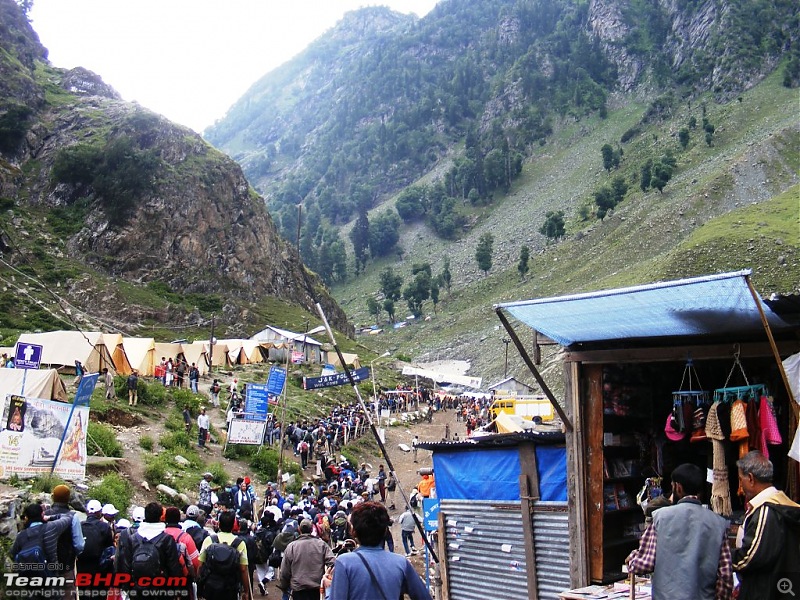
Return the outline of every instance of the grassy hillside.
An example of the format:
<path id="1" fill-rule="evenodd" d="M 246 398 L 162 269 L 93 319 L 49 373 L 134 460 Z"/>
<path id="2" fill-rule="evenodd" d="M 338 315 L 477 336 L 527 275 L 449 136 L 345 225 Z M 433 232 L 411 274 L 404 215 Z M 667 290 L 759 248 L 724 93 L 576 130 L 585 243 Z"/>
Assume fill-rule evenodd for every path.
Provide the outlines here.
<path id="1" fill-rule="evenodd" d="M 362 277 L 332 291 L 357 326 L 372 323 L 365 299 L 379 290 L 378 275 L 388 265 L 410 282 L 411 264 L 429 261 L 437 275 L 445 255 L 450 258 L 454 284 L 450 297 L 443 289 L 437 315 L 429 301 L 424 308 L 431 320 L 369 338 L 381 351 L 387 349 L 419 359 L 453 358 L 473 360 L 472 373 L 493 381 L 503 376 L 504 352 L 498 321 L 490 307 L 497 302 L 580 292 L 752 267 L 754 283 L 761 293 L 797 291 L 800 280 L 799 217 L 800 124 L 798 120 L 798 90 L 784 88 L 777 73 L 727 105 L 705 100 L 705 116 L 716 128 L 711 146 L 707 145 L 699 125 L 703 115 L 701 101 L 674 103 L 670 118 L 653 123 L 639 122 L 649 103 L 623 105 L 609 113 L 608 120 L 588 119 L 561 123 L 552 141 L 525 165 L 522 178 L 506 197 L 498 198 L 491 207 L 475 210 L 473 228 L 454 244 L 440 240 L 422 226 L 405 229 L 401 240 L 402 256 L 371 263 Z M 670 150 L 677 159 L 677 170 L 663 192 L 639 190 L 639 169 L 649 157 L 655 159 Z M 631 186 L 625 200 L 601 222 L 588 213 L 594 191 L 618 174 Z M 623 145 L 624 155 L 618 171 L 604 172 L 600 149 L 606 143 L 616 146 L 624 133 L 637 124 L 641 132 Z M 558 243 L 548 243 L 538 231 L 548 210 L 564 210 L 568 236 Z M 474 256 L 478 237 L 489 231 L 495 236 L 493 266 L 486 277 L 478 268 Z M 531 247 L 530 272 L 521 282 L 516 267 L 522 244 Z M 693 116 L 699 124 L 684 151 L 678 143 L 678 132 Z M 521 361 L 509 355 L 509 372 L 530 380 Z M 407 313 L 402 299 L 396 314 L 401 318 Z"/>

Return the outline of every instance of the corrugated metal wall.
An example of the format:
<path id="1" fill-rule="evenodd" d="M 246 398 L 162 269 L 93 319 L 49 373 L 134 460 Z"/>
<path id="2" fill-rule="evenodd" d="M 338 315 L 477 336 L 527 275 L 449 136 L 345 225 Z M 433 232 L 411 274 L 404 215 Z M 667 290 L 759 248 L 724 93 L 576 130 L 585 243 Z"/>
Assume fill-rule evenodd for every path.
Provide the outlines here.
<path id="1" fill-rule="evenodd" d="M 483 600 L 501 597 L 505 600 L 528 600 L 525 546 L 520 502 L 503 503 L 487 501 L 441 499 L 440 511 L 444 516 L 446 557 L 439 557 L 446 562 L 450 600 Z M 569 543 L 567 525 L 567 503 L 539 503 L 535 508 L 533 528 L 536 548 L 536 564 L 540 599 L 547 600 L 556 599 L 559 593 L 570 588 Z"/>
<path id="2" fill-rule="evenodd" d="M 567 502 L 539 502 L 534 505 L 533 525 L 538 589 L 540 600 L 552 600 L 557 599 L 560 593 L 571 588 L 571 571 L 569 547 L 568 510 Z"/>

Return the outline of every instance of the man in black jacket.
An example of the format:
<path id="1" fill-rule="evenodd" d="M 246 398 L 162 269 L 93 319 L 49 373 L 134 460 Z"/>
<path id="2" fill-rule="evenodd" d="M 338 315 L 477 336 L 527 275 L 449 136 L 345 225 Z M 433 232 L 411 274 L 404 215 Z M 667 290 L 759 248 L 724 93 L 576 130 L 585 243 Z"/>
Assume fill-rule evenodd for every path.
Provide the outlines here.
<path id="1" fill-rule="evenodd" d="M 131 598 L 156 597 L 174 597 L 188 585 L 181 566 L 176 542 L 169 534 L 165 533 L 165 523 L 161 521 L 163 510 L 162 505 L 157 502 L 151 502 L 145 506 L 144 520 L 134 533 L 127 529 L 120 536 L 115 561 L 116 573 L 129 575 L 131 579 L 128 591 Z M 164 578 L 167 583 L 162 585 L 149 585 L 153 578 L 157 582 Z M 147 560 L 151 552 L 155 561 Z"/>
<path id="2" fill-rule="evenodd" d="M 76 598 L 76 588 L 74 583 L 76 558 L 84 549 L 84 540 L 80 520 L 70 506 L 71 490 L 66 484 L 59 484 L 53 488 L 52 495 L 53 505 L 43 514 L 49 520 L 56 516 L 69 515 L 71 526 L 59 535 L 57 545 L 57 575 L 64 577 L 65 584 L 61 590 L 61 597 L 67 600 Z"/>
<path id="3" fill-rule="evenodd" d="M 800 506 L 772 485 L 773 465 L 760 451 L 751 451 L 737 462 L 740 483 L 749 507 L 737 543 L 737 548 L 732 552 L 733 566 L 740 581 L 739 600 L 762 600 L 783 599 L 793 595 L 792 588 L 797 594 L 800 587 L 798 568 L 800 564 Z"/>

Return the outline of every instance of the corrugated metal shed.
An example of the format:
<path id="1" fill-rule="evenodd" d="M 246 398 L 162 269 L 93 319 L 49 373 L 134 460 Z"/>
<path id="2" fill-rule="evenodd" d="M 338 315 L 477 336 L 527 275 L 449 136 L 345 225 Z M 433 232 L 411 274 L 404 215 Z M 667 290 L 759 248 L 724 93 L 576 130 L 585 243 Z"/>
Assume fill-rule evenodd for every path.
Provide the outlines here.
<path id="1" fill-rule="evenodd" d="M 504 310 L 520 321 L 565 346 L 577 343 L 629 339 L 715 335 L 763 330 L 760 314 L 748 286 L 746 278 L 750 270 L 575 295 L 505 303 L 495 306 Z M 793 326 L 761 300 L 761 305 L 766 314 L 771 328 L 778 330 Z"/>

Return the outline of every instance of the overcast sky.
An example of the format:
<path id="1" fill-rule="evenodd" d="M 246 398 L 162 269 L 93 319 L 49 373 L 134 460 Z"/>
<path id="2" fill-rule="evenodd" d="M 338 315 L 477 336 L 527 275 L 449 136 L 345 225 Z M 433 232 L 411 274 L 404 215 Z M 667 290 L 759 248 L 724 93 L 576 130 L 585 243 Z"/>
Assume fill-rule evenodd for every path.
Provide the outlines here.
<path id="1" fill-rule="evenodd" d="M 29 16 L 54 66 L 63 68 L 84 67 L 98 74 L 128 101 L 134 101 L 198 132 L 222 118 L 227 110 L 251 85 L 265 74 L 289 60 L 335 24 L 346 12 L 363 6 L 386 5 L 399 12 L 425 16 L 438 0 L 35 0 Z"/>

